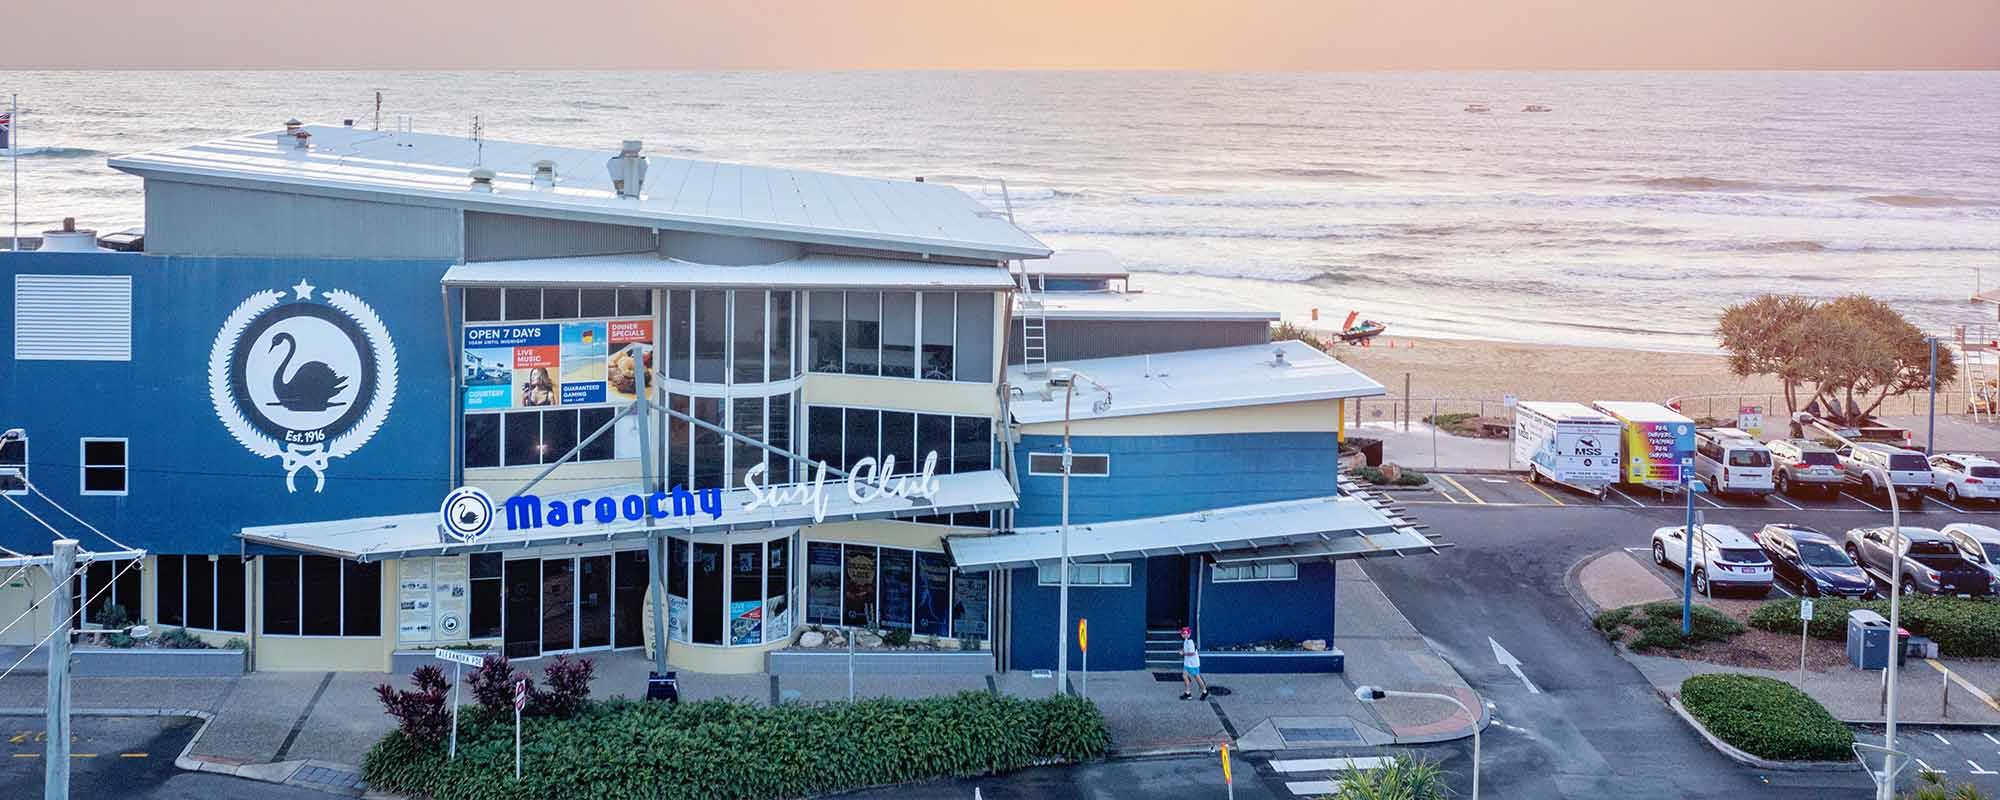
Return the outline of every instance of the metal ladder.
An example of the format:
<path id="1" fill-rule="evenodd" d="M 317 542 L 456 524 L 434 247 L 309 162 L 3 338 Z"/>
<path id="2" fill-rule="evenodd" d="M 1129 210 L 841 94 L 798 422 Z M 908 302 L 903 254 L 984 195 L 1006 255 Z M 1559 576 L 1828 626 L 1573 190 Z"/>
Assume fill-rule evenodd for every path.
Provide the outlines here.
<path id="1" fill-rule="evenodd" d="M 1020 290 L 1018 303 L 1023 319 L 1023 345 L 1024 371 L 1030 375 L 1041 375 L 1047 372 L 1047 325 L 1046 310 L 1043 298 L 1046 283 L 1045 276 L 1029 274 L 1024 263 L 1017 275 L 1017 283 Z"/>

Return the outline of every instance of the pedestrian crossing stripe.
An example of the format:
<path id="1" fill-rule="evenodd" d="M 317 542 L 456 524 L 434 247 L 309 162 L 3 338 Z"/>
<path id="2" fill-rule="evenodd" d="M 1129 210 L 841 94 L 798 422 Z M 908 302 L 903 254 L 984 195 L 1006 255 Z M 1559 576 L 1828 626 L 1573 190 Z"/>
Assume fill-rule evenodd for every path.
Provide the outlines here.
<path id="1" fill-rule="evenodd" d="M 1338 794 L 1341 789 L 1341 783 L 1337 781 L 1323 780 L 1313 781 L 1295 781 L 1286 783 L 1287 788 L 1295 795 L 1309 797 L 1314 797 Z"/>
<path id="2" fill-rule="evenodd" d="M 1392 761 L 1388 757 L 1369 756 L 1367 757 L 1273 760 L 1269 763 L 1275 771 L 1290 773 L 1347 770 L 1362 770 L 1377 769 Z"/>

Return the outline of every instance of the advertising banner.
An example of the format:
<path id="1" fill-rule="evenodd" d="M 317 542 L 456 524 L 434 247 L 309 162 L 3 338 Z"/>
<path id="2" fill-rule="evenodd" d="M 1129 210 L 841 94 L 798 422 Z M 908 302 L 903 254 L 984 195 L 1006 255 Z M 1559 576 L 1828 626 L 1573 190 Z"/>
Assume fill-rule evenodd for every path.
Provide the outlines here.
<path id="1" fill-rule="evenodd" d="M 757 600 L 734 601 L 730 605 L 730 643 L 736 645 L 762 643 L 762 624 L 764 613 L 762 601 Z"/>
<path id="2" fill-rule="evenodd" d="M 595 404 L 635 398 L 637 364 L 629 354 L 610 355 L 635 342 L 645 347 L 639 358 L 651 365 L 652 320 L 636 319 L 509 325 L 473 325 L 464 327 L 463 358 L 463 404 L 466 411 Z"/>
<path id="3" fill-rule="evenodd" d="M 398 606 L 398 639 L 407 642 L 425 642 L 434 640 L 432 604 L 433 600 L 432 559 L 424 558 L 404 559 L 399 568 L 400 576 Z"/>
<path id="4" fill-rule="evenodd" d="M 1694 448 L 1693 425 L 1685 422 L 1658 422 L 1633 421 L 1625 423 L 1624 440 L 1625 459 L 1627 467 L 1625 479 L 1627 483 L 1646 485 L 1679 484 L 1681 460 L 1692 456 Z"/>

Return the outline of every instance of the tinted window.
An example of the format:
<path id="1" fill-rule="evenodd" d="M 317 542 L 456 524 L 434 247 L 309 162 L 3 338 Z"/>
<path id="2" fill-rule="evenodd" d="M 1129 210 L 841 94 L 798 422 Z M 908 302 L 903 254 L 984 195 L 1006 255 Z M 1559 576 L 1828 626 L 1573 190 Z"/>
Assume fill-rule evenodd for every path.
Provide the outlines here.
<path id="1" fill-rule="evenodd" d="M 1984 478 L 2000 478 L 2000 466 L 1974 466 L 1969 469 L 1968 474 L 1973 477 Z"/>
<path id="2" fill-rule="evenodd" d="M 1928 470 L 1928 464 L 1922 457 L 1914 454 L 1891 454 L 1888 461 L 1890 470 L 1903 470 L 1924 471 Z"/>
<path id="3" fill-rule="evenodd" d="M 1845 567 L 1853 565 L 1851 560 L 1841 551 L 1827 544 L 1815 542 L 1802 542 L 1798 547 L 1801 559 L 1806 565 L 1826 567 Z"/>
<path id="4" fill-rule="evenodd" d="M 2000 563 L 2000 544 L 1992 544 L 1988 543 L 1982 545 L 1987 561 L 1995 563 Z"/>
<path id="5" fill-rule="evenodd" d="M 1765 451 L 1749 449 L 1738 449 L 1729 452 L 1728 461 L 1729 465 L 1743 467 L 1769 467 L 1771 462 L 1769 454 Z"/>
<path id="6" fill-rule="evenodd" d="M 1955 546 L 1948 542 L 1926 541 L 1911 542 L 1907 552 L 1912 556 L 1927 555 L 1945 555 L 1956 556 L 1958 551 Z"/>
<path id="7" fill-rule="evenodd" d="M 501 290 L 494 288 L 469 288 L 464 290 L 464 319 L 469 322 L 498 321 L 501 317 Z"/>
<path id="8" fill-rule="evenodd" d="M 1734 563 L 1764 563 L 1768 560 L 1760 549 L 1725 548 L 1720 551 L 1722 560 Z"/>
<path id="9" fill-rule="evenodd" d="M 1834 453 L 1825 451 L 1810 451 L 1803 454 L 1801 460 L 1807 464 L 1817 466 L 1838 466 L 1839 462 L 1838 458 Z"/>

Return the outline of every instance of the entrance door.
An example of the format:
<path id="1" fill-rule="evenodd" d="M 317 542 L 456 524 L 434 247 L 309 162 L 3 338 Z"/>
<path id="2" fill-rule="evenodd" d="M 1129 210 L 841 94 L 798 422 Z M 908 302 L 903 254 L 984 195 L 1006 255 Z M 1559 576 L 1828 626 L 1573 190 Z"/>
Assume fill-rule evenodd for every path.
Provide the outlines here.
<path id="1" fill-rule="evenodd" d="M 1187 557 L 1176 555 L 1149 558 L 1147 564 L 1147 610 L 1146 627 L 1150 629 L 1176 629 L 1188 625 L 1189 570 Z"/>
<path id="2" fill-rule="evenodd" d="M 509 658 L 532 658 L 541 655 L 541 621 L 540 608 L 541 590 L 540 561 L 532 559 L 507 561 L 504 565 L 503 580 L 505 597 L 503 633 L 504 651 Z"/>
<path id="3" fill-rule="evenodd" d="M 576 577 L 573 558 L 559 558 L 542 560 L 541 591 L 541 648 L 544 652 L 573 650 L 575 646 Z"/>
<path id="4" fill-rule="evenodd" d="M 612 643 L 612 606 L 611 586 L 612 574 L 611 555 L 579 557 L 577 580 L 578 636 L 577 647 L 583 649 L 609 647 Z"/>

